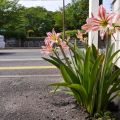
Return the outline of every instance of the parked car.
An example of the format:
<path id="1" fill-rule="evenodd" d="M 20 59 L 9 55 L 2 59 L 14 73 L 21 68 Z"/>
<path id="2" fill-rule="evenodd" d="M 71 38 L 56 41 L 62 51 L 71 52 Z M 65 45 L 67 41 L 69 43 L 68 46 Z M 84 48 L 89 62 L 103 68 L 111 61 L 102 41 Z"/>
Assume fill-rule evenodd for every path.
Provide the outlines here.
<path id="1" fill-rule="evenodd" d="M 4 37 L 3 35 L 0 35 L 0 48 L 5 48 L 5 44 Z"/>

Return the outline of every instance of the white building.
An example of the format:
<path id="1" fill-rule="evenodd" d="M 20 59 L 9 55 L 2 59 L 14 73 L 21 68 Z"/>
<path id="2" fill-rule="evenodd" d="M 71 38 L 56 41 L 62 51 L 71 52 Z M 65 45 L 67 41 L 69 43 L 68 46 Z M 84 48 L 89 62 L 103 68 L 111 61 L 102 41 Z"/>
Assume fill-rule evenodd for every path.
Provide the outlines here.
<path id="1" fill-rule="evenodd" d="M 112 5 L 113 11 L 114 11 L 118 13 L 120 13 L 120 0 L 112 0 Z M 120 49 L 120 32 L 118 32 L 114 35 L 116 39 L 115 44 L 115 50 L 116 50 Z M 117 63 L 117 66 L 120 67 L 120 59 Z M 119 53 L 117 56 L 117 59 L 120 55 Z"/>

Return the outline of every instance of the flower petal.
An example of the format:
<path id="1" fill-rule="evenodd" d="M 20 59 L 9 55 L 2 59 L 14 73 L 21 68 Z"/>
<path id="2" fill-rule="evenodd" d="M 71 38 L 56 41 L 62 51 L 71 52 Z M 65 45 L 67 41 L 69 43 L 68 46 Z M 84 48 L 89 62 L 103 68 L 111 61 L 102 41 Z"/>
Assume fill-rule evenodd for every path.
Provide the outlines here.
<path id="1" fill-rule="evenodd" d="M 99 6 L 98 15 L 101 19 L 105 19 L 106 17 L 106 9 L 102 6 L 104 5 L 101 5 Z"/>

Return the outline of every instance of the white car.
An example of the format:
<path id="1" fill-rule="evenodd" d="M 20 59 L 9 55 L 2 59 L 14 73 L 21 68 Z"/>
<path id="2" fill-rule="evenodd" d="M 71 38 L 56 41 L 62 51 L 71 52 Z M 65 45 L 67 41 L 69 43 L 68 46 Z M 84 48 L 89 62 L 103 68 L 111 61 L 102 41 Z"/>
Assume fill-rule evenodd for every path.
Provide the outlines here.
<path id="1" fill-rule="evenodd" d="M 5 48 L 5 44 L 4 37 L 3 35 L 0 35 L 0 48 Z"/>

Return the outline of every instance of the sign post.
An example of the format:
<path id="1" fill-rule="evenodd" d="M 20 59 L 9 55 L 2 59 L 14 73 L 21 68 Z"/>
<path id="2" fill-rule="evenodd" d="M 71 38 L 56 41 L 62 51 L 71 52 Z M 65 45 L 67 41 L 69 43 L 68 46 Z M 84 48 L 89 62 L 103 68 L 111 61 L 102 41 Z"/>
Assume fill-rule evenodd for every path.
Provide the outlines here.
<path id="1" fill-rule="evenodd" d="M 63 40 L 65 40 L 65 0 L 63 0 Z"/>

